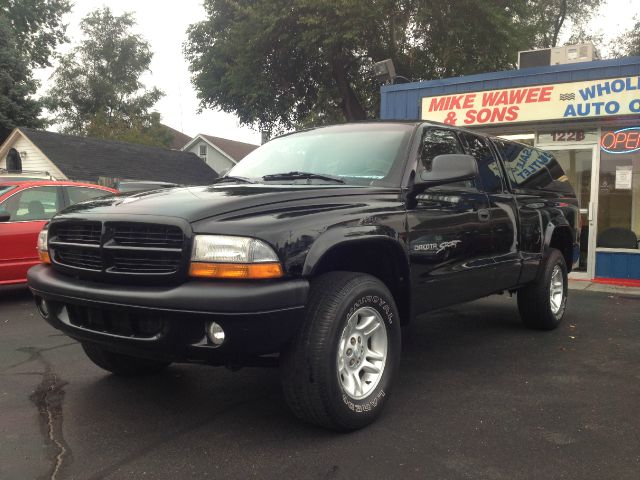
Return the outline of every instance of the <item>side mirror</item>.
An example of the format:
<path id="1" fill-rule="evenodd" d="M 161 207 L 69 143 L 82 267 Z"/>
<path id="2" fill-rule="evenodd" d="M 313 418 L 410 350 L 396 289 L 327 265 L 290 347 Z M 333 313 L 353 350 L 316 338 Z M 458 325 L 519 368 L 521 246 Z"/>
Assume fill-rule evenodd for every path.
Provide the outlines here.
<path id="1" fill-rule="evenodd" d="M 1 207 L 0 208 L 0 222 L 7 222 L 10 220 L 11 216 L 10 212 L 9 212 L 5 209 Z"/>
<path id="2" fill-rule="evenodd" d="M 478 169 L 477 162 L 473 156 L 464 154 L 443 154 L 435 157 L 432 162 L 431 170 L 421 170 L 420 177 L 416 179 L 415 186 L 425 188 L 444 184 L 473 179 L 477 177 L 478 173 Z"/>

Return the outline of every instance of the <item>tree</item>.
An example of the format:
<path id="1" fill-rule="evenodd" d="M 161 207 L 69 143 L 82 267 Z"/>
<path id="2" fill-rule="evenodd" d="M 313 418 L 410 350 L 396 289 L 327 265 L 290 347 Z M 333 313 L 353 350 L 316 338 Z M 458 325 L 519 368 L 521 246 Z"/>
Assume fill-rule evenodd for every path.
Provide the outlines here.
<path id="1" fill-rule="evenodd" d="M 569 0 L 563 18 L 551 22 L 546 16 L 536 13 L 536 8 L 546 5 L 551 8 L 552 0 L 450 0 L 446 2 L 418 0 L 335 0 L 329 3 L 312 0 L 205 0 L 207 19 L 189 28 L 185 51 L 202 108 L 215 107 L 237 114 L 241 122 L 265 130 L 279 130 L 345 119 L 351 121 L 376 116 L 379 100 L 379 86 L 371 80 L 371 67 L 375 61 L 392 58 L 398 73 L 413 80 L 438 78 L 511 68 L 516 62 L 516 52 L 547 41 L 539 32 L 560 31 L 565 18 L 572 18 L 575 0 Z M 587 4 L 602 0 L 586 0 Z"/>
<path id="2" fill-rule="evenodd" d="M 15 36 L 18 54 L 32 67 L 45 67 L 51 65 L 50 60 L 57 45 L 66 41 L 65 33 L 66 27 L 62 22 L 62 17 L 72 9 L 68 0 L 0 0 L 0 16 L 7 19 Z"/>
<path id="3" fill-rule="evenodd" d="M 78 135 L 95 135 L 103 138 L 124 140 L 138 138 L 143 143 L 164 146 L 168 146 L 167 136 L 159 133 L 155 123 L 159 123 L 159 118 L 149 111 L 164 94 L 157 88 L 146 89 L 139 78 L 148 71 L 152 57 L 149 45 L 141 36 L 130 32 L 136 23 L 131 13 L 126 13 L 120 16 L 114 16 L 110 9 L 105 7 L 89 14 L 80 22 L 84 39 L 68 54 L 63 56 L 52 77 L 54 85 L 49 91 L 45 101 L 47 106 L 54 116 L 54 121 L 62 126 L 63 132 Z"/>
<path id="4" fill-rule="evenodd" d="M 573 41 L 580 40 L 597 40 L 598 37 L 588 35 L 586 26 L 604 0 L 532 0 L 529 5 L 529 14 L 530 24 L 534 29 L 534 46 L 540 48 L 557 47 L 562 30 L 569 24 L 573 27 Z"/>
<path id="5" fill-rule="evenodd" d="M 69 11 L 70 6 L 67 0 L 0 0 L 0 140 L 4 139 L 10 130 L 18 126 L 35 127 L 44 127 L 44 122 L 40 119 L 41 103 L 33 98 L 38 86 L 31 73 L 31 68 L 48 66 L 56 46 L 65 39 L 65 27 L 62 23 L 62 16 Z"/>
<path id="6" fill-rule="evenodd" d="M 18 53 L 15 40 L 11 26 L 5 17 L 0 17 L 0 134 L 4 137 L 9 131 L 18 126 L 35 127 L 42 127 L 42 122 L 39 118 L 41 108 L 40 103 L 32 98 L 37 88 L 37 84 L 31 76 L 28 64 Z"/>
<path id="7" fill-rule="evenodd" d="M 160 113 L 154 112 L 147 117 L 142 117 L 131 120 L 132 121 L 123 120 L 117 117 L 108 119 L 101 113 L 95 115 L 87 127 L 86 135 L 90 137 L 100 138 L 112 140 L 117 140 L 129 143 L 166 147 L 170 146 L 172 142 L 172 136 L 169 130 L 165 126 L 160 123 Z"/>
<path id="8" fill-rule="evenodd" d="M 617 37 L 611 44 L 612 55 L 615 57 L 632 56 L 640 56 L 640 17 L 634 17 L 634 25 L 631 29 Z"/>

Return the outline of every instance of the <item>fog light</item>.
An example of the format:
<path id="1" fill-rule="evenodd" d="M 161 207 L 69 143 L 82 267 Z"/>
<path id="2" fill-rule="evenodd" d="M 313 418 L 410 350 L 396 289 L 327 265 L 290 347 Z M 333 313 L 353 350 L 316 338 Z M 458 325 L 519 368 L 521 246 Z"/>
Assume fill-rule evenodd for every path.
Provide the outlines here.
<path id="1" fill-rule="evenodd" d="M 36 297 L 36 306 L 39 312 L 43 318 L 47 319 L 49 316 L 49 307 L 48 303 L 44 299 L 40 297 Z"/>
<path id="2" fill-rule="evenodd" d="M 211 322 L 206 325 L 206 332 L 209 339 L 214 346 L 217 347 L 221 346 L 225 340 L 225 335 L 224 331 L 220 325 L 215 322 Z"/>

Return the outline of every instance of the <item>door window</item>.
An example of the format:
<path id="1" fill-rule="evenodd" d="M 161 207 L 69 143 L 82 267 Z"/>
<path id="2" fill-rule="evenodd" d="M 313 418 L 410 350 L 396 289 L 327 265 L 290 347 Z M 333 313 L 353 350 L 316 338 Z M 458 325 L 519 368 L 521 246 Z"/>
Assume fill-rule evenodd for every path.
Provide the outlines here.
<path id="1" fill-rule="evenodd" d="M 485 191 L 489 193 L 503 192 L 503 186 L 502 175 L 499 164 L 493 152 L 487 139 L 467 132 L 461 132 L 461 136 L 465 142 L 469 154 L 475 157 L 478 163 L 478 170 Z"/>
<path id="2" fill-rule="evenodd" d="M 34 187 L 16 193 L 4 201 L 1 206 L 11 214 L 9 221 L 21 221 L 44 220 L 50 219 L 58 212 L 60 207 L 57 187 Z"/>
<path id="3" fill-rule="evenodd" d="M 425 130 L 422 140 L 420 150 L 420 161 L 418 167 L 418 178 L 423 178 L 423 173 L 431 170 L 434 157 L 439 155 L 452 154 L 464 154 L 463 148 L 457 136 L 454 132 L 449 130 L 429 128 Z M 474 186 L 474 181 L 464 181 L 454 182 L 446 184 L 447 188 L 455 187 L 470 188 Z"/>
<path id="4" fill-rule="evenodd" d="M 102 190 L 96 188 L 84 187 L 65 187 L 68 194 L 69 200 L 69 204 L 73 205 L 77 203 L 92 199 L 106 196 L 110 194 L 110 192 Z"/>

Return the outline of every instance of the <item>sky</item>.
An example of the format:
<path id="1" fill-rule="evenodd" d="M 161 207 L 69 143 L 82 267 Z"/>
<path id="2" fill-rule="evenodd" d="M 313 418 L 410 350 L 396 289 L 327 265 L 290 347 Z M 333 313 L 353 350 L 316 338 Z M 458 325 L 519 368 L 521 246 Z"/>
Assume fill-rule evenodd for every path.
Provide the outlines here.
<path id="1" fill-rule="evenodd" d="M 67 34 L 72 43 L 59 46 L 59 54 L 70 50 L 73 42 L 80 38 L 79 21 L 90 12 L 107 4 L 117 15 L 132 11 L 137 21 L 135 32 L 141 34 L 149 42 L 154 55 L 151 65 L 151 73 L 142 78 L 147 86 L 156 86 L 165 92 L 166 96 L 156 104 L 155 109 L 161 113 L 162 122 L 190 136 L 202 133 L 255 144 L 260 144 L 260 133 L 240 125 L 235 115 L 209 109 L 198 114 L 199 103 L 190 79 L 188 64 L 183 55 L 182 46 L 186 39 L 186 31 L 189 25 L 204 20 L 205 16 L 202 0 L 182 0 L 178 2 L 165 0 L 76 0 L 72 10 L 64 19 L 68 25 Z M 606 42 L 632 27 L 634 16 L 640 16 L 640 0 L 607 0 L 590 25 L 594 31 L 603 33 Z M 52 69 L 36 71 L 36 76 L 41 82 L 40 95 L 47 90 Z M 604 50 L 603 59 L 608 54 Z"/>

